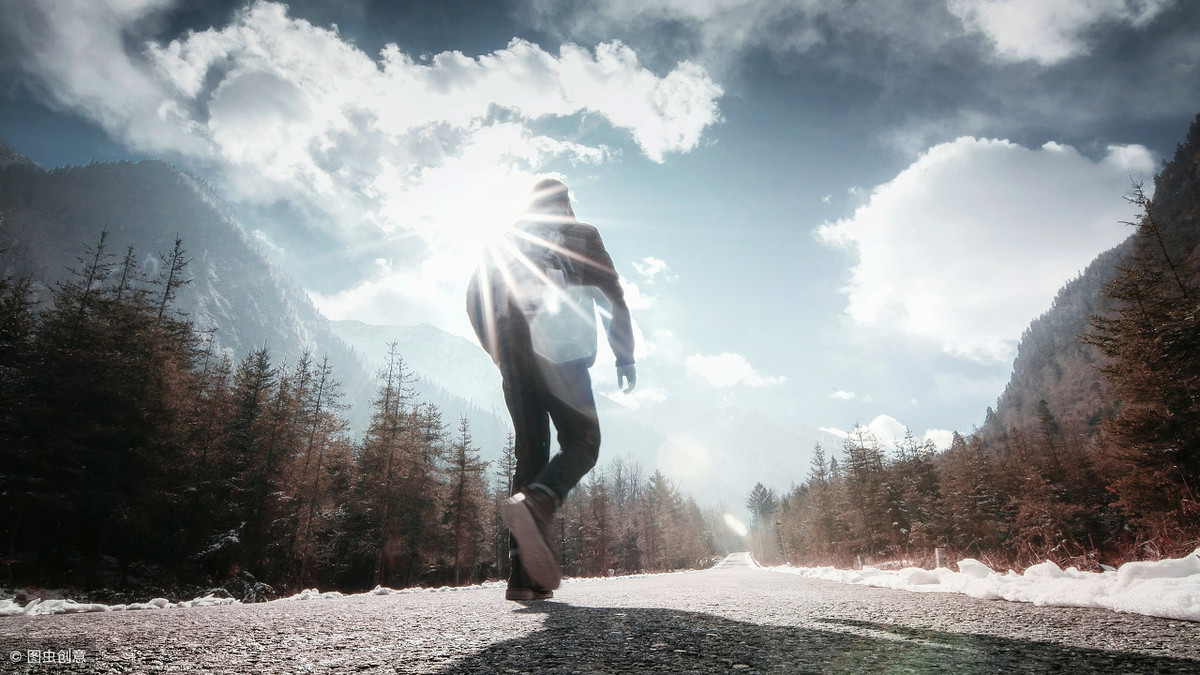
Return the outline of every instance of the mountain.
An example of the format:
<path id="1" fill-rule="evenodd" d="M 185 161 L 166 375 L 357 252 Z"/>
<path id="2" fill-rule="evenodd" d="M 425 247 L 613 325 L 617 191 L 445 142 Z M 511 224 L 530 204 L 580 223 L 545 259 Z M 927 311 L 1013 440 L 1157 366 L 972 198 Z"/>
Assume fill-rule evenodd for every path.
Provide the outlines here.
<path id="1" fill-rule="evenodd" d="M 1103 359 L 1095 347 L 1083 343 L 1080 337 L 1093 332 L 1091 317 L 1110 313 L 1115 306 L 1105 294 L 1105 286 L 1116 277 L 1119 266 L 1133 254 L 1135 243 L 1132 233 L 1129 239 L 1098 256 L 1079 277 L 1066 284 L 1057 295 L 1050 310 L 1033 321 L 1023 335 L 1014 364 L 1012 376 L 995 409 L 990 409 L 980 432 L 986 439 L 1001 436 L 1009 429 L 1030 427 L 1038 423 L 1038 408 L 1042 400 L 1061 427 L 1089 437 L 1096 433 L 1101 422 L 1114 412 L 1106 393 L 1106 383 L 1097 368 Z M 1200 126 L 1200 116 L 1195 118 L 1184 143 L 1178 146 L 1174 157 L 1155 178 L 1152 208 L 1163 229 L 1162 249 L 1175 261 L 1200 254 Z M 1185 272 L 1197 276 L 1200 271 L 1192 269 Z"/>
<path id="2" fill-rule="evenodd" d="M 377 360 L 382 358 L 388 338 L 353 348 L 314 306 L 305 291 L 271 262 L 232 211 L 204 182 L 161 161 L 101 163 L 44 170 L 0 139 L 0 275 L 31 277 L 39 300 L 49 299 L 48 289 L 68 276 L 87 246 L 96 246 L 102 230 L 108 230 L 106 249 L 118 262 L 132 244 L 141 269 L 153 279 L 178 235 L 186 250 L 188 283 L 179 290 L 174 304 L 201 331 L 211 331 L 215 346 L 236 362 L 252 350 L 266 345 L 275 364 L 294 363 L 306 348 L 318 358 L 327 354 L 350 409 L 347 416 L 355 433 L 363 430 L 368 422 Z M 421 377 L 422 397 L 440 408 L 449 427 L 454 428 L 460 413 L 471 417 L 477 442 L 496 455 L 507 431 L 498 417 L 449 392 L 462 383 L 439 384 L 425 366 L 442 360 L 455 361 L 444 348 L 468 354 L 466 342 L 427 326 L 398 330 L 412 367 Z"/>
<path id="3" fill-rule="evenodd" d="M 0 139 L 0 168 L 6 167 L 12 165 L 36 166 L 30 159 L 9 145 L 2 139 Z"/>
<path id="4" fill-rule="evenodd" d="M 502 392 L 499 372 L 487 355 L 476 343 L 428 324 L 413 326 L 389 326 L 371 325 L 355 320 L 329 321 L 331 331 L 354 350 L 356 356 L 374 373 L 385 366 L 389 343 L 394 343 L 407 368 L 418 377 L 414 388 L 423 399 L 435 403 L 442 410 L 444 419 L 454 427 L 460 416 L 466 416 L 472 423 L 472 435 L 486 461 L 497 458 L 510 429 Z"/>
<path id="5" fill-rule="evenodd" d="M 236 362 L 252 350 L 266 345 L 275 364 L 294 363 L 306 347 L 319 358 L 327 353 L 348 402 L 354 404 L 352 425 L 362 427 L 367 409 L 358 403 L 368 398 L 372 388 L 368 371 L 332 332 L 303 289 L 273 266 L 231 211 L 206 184 L 162 161 L 103 163 L 44 170 L 30 163 L 15 162 L 0 168 L 0 249 L 6 250 L 0 261 L 0 274 L 32 277 L 45 300 L 52 285 L 66 278 L 86 245 L 96 246 L 102 230 L 107 230 L 106 250 L 118 262 L 132 245 L 142 270 L 153 279 L 162 264 L 160 255 L 170 251 L 177 236 L 186 250 L 188 283 L 179 290 L 174 305 L 188 316 L 199 331 L 211 331 L 216 348 Z"/>
<path id="6" fill-rule="evenodd" d="M 355 320 L 330 321 L 331 329 L 358 353 L 363 360 L 374 369 L 382 368 L 385 362 L 388 344 L 394 342 L 407 367 L 435 381 L 438 386 L 488 412 L 499 415 L 506 414 L 498 371 L 484 351 L 474 342 L 427 324 L 412 326 L 387 326 L 371 325 Z"/>

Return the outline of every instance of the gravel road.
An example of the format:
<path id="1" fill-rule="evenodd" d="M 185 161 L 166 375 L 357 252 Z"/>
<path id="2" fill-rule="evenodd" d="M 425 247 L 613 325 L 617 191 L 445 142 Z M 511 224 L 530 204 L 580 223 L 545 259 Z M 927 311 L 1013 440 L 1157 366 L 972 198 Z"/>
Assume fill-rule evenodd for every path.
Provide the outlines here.
<path id="1" fill-rule="evenodd" d="M 718 568 L 702 572 L 564 583 L 553 601 L 521 604 L 504 601 L 502 588 L 147 611 L 0 618 L 0 671 L 39 673 L 185 672 L 354 673 L 658 673 L 949 672 L 1200 673 L 1200 624 L 1088 609 L 1048 608 L 947 594 L 924 594 L 839 584 L 748 568 L 742 558 L 732 558 Z M 26 663 L 30 650 L 76 653 L 83 663 Z"/>

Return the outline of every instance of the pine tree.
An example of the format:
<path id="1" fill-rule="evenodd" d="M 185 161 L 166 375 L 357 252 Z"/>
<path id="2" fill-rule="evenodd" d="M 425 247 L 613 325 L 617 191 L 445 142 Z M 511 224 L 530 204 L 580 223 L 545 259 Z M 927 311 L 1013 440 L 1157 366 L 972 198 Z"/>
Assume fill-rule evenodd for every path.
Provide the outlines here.
<path id="1" fill-rule="evenodd" d="M 1106 294 L 1117 304 L 1111 315 L 1093 317 L 1095 332 L 1084 339 L 1097 346 L 1108 360 L 1101 369 L 1121 410 L 1103 425 L 1111 454 L 1126 466 L 1128 471 L 1110 484 L 1122 509 L 1137 523 L 1154 536 L 1186 546 L 1200 536 L 1200 328 L 1196 325 L 1200 310 L 1200 289 L 1195 282 L 1197 263 L 1190 255 L 1175 254 L 1166 223 L 1138 185 L 1132 200 L 1144 210 L 1137 224 L 1133 254 L 1119 266 L 1116 278 L 1106 286 Z M 1185 210 L 1170 215 L 1176 232 L 1194 228 L 1200 214 Z"/>
<path id="2" fill-rule="evenodd" d="M 509 574 L 509 560 L 510 536 L 500 517 L 500 504 L 514 493 L 513 483 L 516 463 L 515 452 L 515 438 L 513 432 L 509 431 L 494 473 L 496 480 L 492 494 L 491 530 L 494 534 L 493 543 L 494 566 L 502 576 Z"/>
<path id="3" fill-rule="evenodd" d="M 765 561 L 767 553 L 767 541 L 771 534 L 774 515 L 779 505 L 777 496 L 773 490 L 766 487 L 761 483 L 757 483 L 752 489 L 745 503 L 751 514 L 751 531 L 757 543 L 759 559 Z"/>
<path id="4" fill-rule="evenodd" d="M 792 518 L 797 521 L 797 528 L 801 534 L 793 546 L 804 556 L 825 561 L 827 556 L 833 552 L 840 538 L 836 525 L 834 490 L 834 476 L 829 467 L 823 447 L 819 443 L 815 445 L 807 484 L 807 491 L 802 502 L 793 511 Z"/>
<path id="5" fill-rule="evenodd" d="M 185 269 L 190 260 L 186 258 L 186 252 L 182 245 L 182 238 L 176 236 L 172 250 L 169 254 L 159 256 L 163 264 L 160 280 L 162 289 L 157 308 L 157 318 L 162 319 L 175 297 L 177 290 L 182 286 L 190 282 L 190 279 L 184 279 L 184 273 Z"/>
<path id="6" fill-rule="evenodd" d="M 905 438 L 896 446 L 898 456 L 892 471 L 896 478 L 903 511 L 901 518 L 905 525 L 907 542 L 912 547 L 922 550 L 929 550 L 936 545 L 943 528 L 940 483 L 934 460 L 935 448 L 931 441 L 918 442 L 911 431 L 906 430 Z"/>
<path id="7" fill-rule="evenodd" d="M 348 423 L 340 416 L 345 407 L 341 402 L 340 382 L 334 379 L 327 354 L 316 369 L 313 385 L 305 392 L 306 396 L 300 401 L 301 419 L 307 427 L 307 436 L 304 442 L 304 461 L 298 474 L 300 478 L 297 503 L 298 508 L 291 548 L 294 554 L 297 550 L 300 562 L 299 577 L 302 581 L 309 579 L 309 569 L 316 554 L 316 539 L 323 530 L 324 512 L 328 507 L 329 473 L 343 466 L 348 444 L 345 434 Z"/>
<path id="8" fill-rule="evenodd" d="M 1011 500 L 996 460 L 976 435 L 969 440 L 955 432 L 950 447 L 941 457 L 941 490 L 948 543 L 960 552 L 974 551 L 977 555 L 987 551 L 997 550 L 1006 537 L 1008 530 L 1004 506 Z"/>
<path id="9" fill-rule="evenodd" d="M 72 277 L 55 288 L 52 306 L 40 313 L 40 325 L 32 342 L 22 424 L 28 447 L 26 468 L 40 484 L 29 493 L 30 505 L 38 509 L 39 531 L 24 544 L 58 559 L 82 551 L 97 564 L 103 555 L 115 556 L 124 568 L 135 559 L 177 563 L 186 538 L 180 535 L 183 509 L 179 496 L 187 465 L 184 447 L 195 344 L 189 324 L 173 319 L 158 321 L 139 278 L 129 266 L 130 254 L 116 283 L 111 283 L 114 266 L 106 248 L 107 232 L 102 232 L 97 245 L 88 247 Z M 161 529 L 170 536 L 152 536 Z"/>
<path id="10" fill-rule="evenodd" d="M 29 278 L 11 279 L 0 279 L 0 466 L 6 467 L 0 475 L 0 555 L 7 560 L 15 559 L 19 533 L 29 506 L 27 496 L 39 489 L 36 462 L 37 453 L 26 432 L 24 399 L 34 375 L 33 354 L 37 327 L 31 299 L 31 282 Z"/>
<path id="11" fill-rule="evenodd" d="M 847 543 L 858 554 L 877 554 L 896 542 L 899 526 L 892 512 L 897 501 L 895 494 L 885 477 L 883 451 L 879 441 L 871 431 L 862 425 L 856 425 L 842 445 L 846 457 L 843 467 L 845 508 L 843 512 L 846 517 Z"/>
<path id="12" fill-rule="evenodd" d="M 375 531 L 374 566 L 373 580 L 375 584 L 383 584 L 393 577 L 397 567 L 398 509 L 398 498 L 403 470 L 404 443 L 415 433 L 413 376 L 398 352 L 395 342 L 388 344 L 388 355 L 385 367 L 379 374 L 377 392 L 372 402 L 373 412 L 370 423 L 364 435 L 360 457 L 359 485 L 356 492 L 362 506 L 368 510 L 370 525 Z"/>
<path id="13" fill-rule="evenodd" d="M 247 354 L 234 370 L 232 391 L 233 409 L 223 433 L 227 445 L 221 449 L 218 473 L 225 478 L 227 514 L 218 530 L 212 533 L 215 566 L 258 566 L 264 559 L 269 536 L 269 526 L 275 515 L 270 500 L 273 485 L 277 483 L 280 458 L 273 443 L 277 430 L 271 406 L 273 395 L 278 407 L 282 388 L 277 387 L 277 372 L 272 364 L 269 350 L 265 346 Z M 227 550 L 217 547 L 218 542 L 227 540 L 230 532 L 238 543 L 236 549 Z"/>
<path id="14" fill-rule="evenodd" d="M 582 553 L 585 561 L 584 572 L 594 576 L 604 575 L 614 564 L 612 551 L 615 547 L 611 497 L 608 481 L 603 472 L 591 472 L 584 495 L 580 500 L 585 519 L 582 525 Z"/>
<path id="15" fill-rule="evenodd" d="M 468 419 L 464 416 L 460 418 L 457 437 L 450 447 L 450 464 L 448 470 L 450 480 L 445 522 L 448 527 L 454 580 L 456 586 L 461 583 L 463 567 L 472 568 L 480 558 L 482 538 L 478 536 L 483 523 L 484 486 L 482 477 L 487 465 L 478 458 L 478 449 L 474 447 Z"/>

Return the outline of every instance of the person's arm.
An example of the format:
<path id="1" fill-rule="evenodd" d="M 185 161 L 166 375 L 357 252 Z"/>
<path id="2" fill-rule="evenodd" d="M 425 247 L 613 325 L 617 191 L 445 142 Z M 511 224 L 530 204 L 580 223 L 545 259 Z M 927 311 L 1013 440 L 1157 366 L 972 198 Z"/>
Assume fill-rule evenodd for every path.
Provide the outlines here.
<path id="1" fill-rule="evenodd" d="M 585 282 L 598 288 L 606 299 L 611 317 L 606 326 L 608 340 L 616 359 L 616 365 L 618 372 L 618 387 L 622 386 L 623 379 L 626 383 L 623 388 L 628 392 L 632 390 L 636 382 L 636 371 L 634 367 L 634 341 L 631 317 L 619 280 L 619 276 L 598 232 L 595 228 L 591 228 L 588 234 L 586 250 L 586 261 L 584 277 Z"/>
<path id="2" fill-rule="evenodd" d="M 491 306 L 493 302 L 486 302 L 481 289 L 480 274 L 487 274 L 486 270 L 481 266 L 471 278 L 468 284 L 466 299 L 466 310 L 471 324 L 481 345 L 489 354 L 494 362 L 499 364 L 499 351 L 497 342 L 495 308 Z M 494 298 L 494 294 L 489 293 L 489 299 Z"/>

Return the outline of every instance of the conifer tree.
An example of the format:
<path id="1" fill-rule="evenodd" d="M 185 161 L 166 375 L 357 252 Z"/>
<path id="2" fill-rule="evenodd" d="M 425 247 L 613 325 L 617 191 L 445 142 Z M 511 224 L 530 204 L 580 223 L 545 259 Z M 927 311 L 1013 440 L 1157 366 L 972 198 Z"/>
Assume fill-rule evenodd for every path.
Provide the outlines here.
<path id="1" fill-rule="evenodd" d="M 407 368 L 395 342 L 388 344 L 388 354 L 384 369 L 379 374 L 377 391 L 372 403 L 373 411 L 370 423 L 364 435 L 360 457 L 359 484 L 356 491 L 361 504 L 369 513 L 369 524 L 375 535 L 373 582 L 377 584 L 386 583 L 395 572 L 397 557 L 398 526 L 398 498 L 403 471 L 404 442 L 415 433 L 413 376 Z"/>
<path id="2" fill-rule="evenodd" d="M 1112 314 L 1093 317 L 1094 333 L 1084 337 L 1108 358 L 1101 369 L 1120 407 L 1116 416 L 1103 425 L 1111 453 L 1128 469 L 1110 485 L 1127 515 L 1153 535 L 1184 543 L 1200 535 L 1200 424 L 1200 332 L 1196 324 L 1200 311 L 1200 289 L 1195 282 L 1198 262 L 1185 254 L 1173 254 L 1167 225 L 1139 185 L 1135 187 L 1133 201 L 1143 209 L 1137 224 L 1133 254 L 1118 267 L 1118 275 L 1105 289 L 1117 306 Z M 1167 214 L 1177 232 L 1196 227 L 1200 215 L 1189 210 Z"/>
<path id="3" fill-rule="evenodd" d="M 834 511 L 835 507 L 833 476 L 828 467 L 824 450 L 818 442 L 814 449 L 808 481 L 808 493 L 802 507 L 792 513 L 793 518 L 800 520 L 799 530 L 804 533 L 801 544 L 797 547 L 807 555 L 823 556 L 832 553 L 839 539 L 836 529 L 837 518 Z"/>
<path id="4" fill-rule="evenodd" d="M 491 523 L 493 560 L 494 567 L 503 577 L 509 573 L 509 534 L 500 517 L 500 504 L 515 492 L 513 482 L 516 462 L 515 453 L 515 438 L 511 429 L 508 433 L 499 459 L 496 463 L 494 473 L 495 481 L 492 493 Z"/>
<path id="5" fill-rule="evenodd" d="M 292 560 L 297 554 L 300 562 L 299 576 L 302 581 L 309 579 L 309 569 L 316 554 L 316 539 L 324 531 L 325 513 L 329 507 L 328 498 L 332 474 L 344 468 L 348 445 L 345 435 L 347 423 L 341 416 L 344 406 L 339 382 L 334 379 L 327 353 L 316 368 L 312 386 L 305 392 L 306 396 L 300 401 L 301 419 L 307 426 L 307 435 L 304 442 L 304 461 L 299 466 L 296 503 L 298 508 L 293 537 L 292 554 L 287 557 Z"/>
<path id="6" fill-rule="evenodd" d="M 480 543 L 486 539 L 479 536 L 483 523 L 484 486 L 482 477 L 487 465 L 478 458 L 478 449 L 474 447 L 468 419 L 464 415 L 459 422 L 458 435 L 450 447 L 449 488 L 445 520 L 449 530 L 449 540 L 455 586 L 461 583 L 463 566 L 472 569 L 482 553 Z"/>
<path id="7" fill-rule="evenodd" d="M 274 514 L 269 503 L 272 485 L 276 483 L 280 459 L 272 441 L 277 431 L 271 407 L 272 394 L 278 407 L 280 400 L 276 368 L 271 364 L 270 351 L 265 346 L 246 354 L 234 371 L 232 393 L 232 412 L 223 435 L 227 442 L 221 453 L 219 473 L 225 477 L 227 516 L 213 536 L 213 545 L 228 538 L 227 533 L 234 532 L 238 546 L 236 551 L 218 551 L 218 564 L 236 564 L 239 559 L 243 565 L 256 565 L 263 561 L 268 541 L 268 529 Z"/>
<path id="8" fill-rule="evenodd" d="M 760 560 L 766 560 L 769 539 L 773 533 L 772 526 L 774 519 L 774 515 L 779 505 L 777 496 L 773 490 L 766 487 L 760 482 L 755 485 L 747 499 L 746 505 L 751 515 L 751 532 L 755 539 Z"/>
<path id="9" fill-rule="evenodd" d="M 103 554 L 117 557 L 123 566 L 137 559 L 164 561 L 179 554 L 184 538 L 178 535 L 182 508 L 178 496 L 184 475 L 187 398 L 193 366 L 194 346 L 189 325 L 174 319 L 158 322 L 135 273 L 128 269 L 112 284 L 113 262 L 106 248 L 107 232 L 102 232 L 98 243 L 79 258 L 81 267 L 54 290 L 53 306 L 45 309 L 32 347 L 34 363 L 26 394 L 25 431 L 32 450 L 28 470 L 42 482 L 31 497 L 41 508 L 45 534 L 57 541 L 33 544 L 34 549 L 80 550 L 97 562 Z M 160 528 L 171 536 L 153 537 Z"/>

